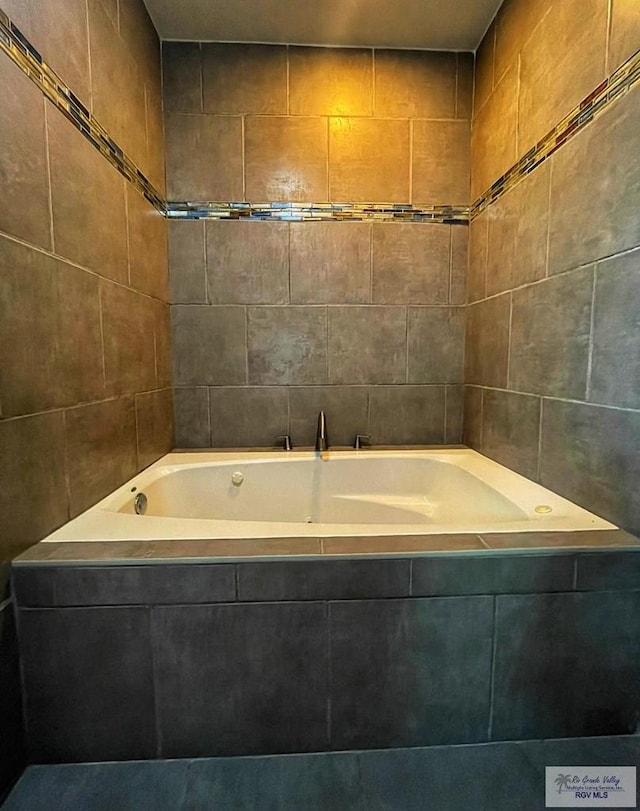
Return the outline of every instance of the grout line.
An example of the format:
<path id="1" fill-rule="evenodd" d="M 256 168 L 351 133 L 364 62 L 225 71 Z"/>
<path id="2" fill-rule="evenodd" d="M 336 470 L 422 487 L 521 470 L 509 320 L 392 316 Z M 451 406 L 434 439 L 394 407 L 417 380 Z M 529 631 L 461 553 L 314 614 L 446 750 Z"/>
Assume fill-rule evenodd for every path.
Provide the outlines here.
<path id="1" fill-rule="evenodd" d="M 594 345 L 595 310 L 596 304 L 596 284 L 598 272 L 598 267 L 596 263 L 593 269 L 593 274 L 590 317 L 587 370 L 586 374 L 585 401 L 590 401 L 592 385 L 593 357 Z"/>
<path id="2" fill-rule="evenodd" d="M 149 629 L 149 641 L 152 671 L 152 682 L 154 715 L 154 722 L 156 737 L 156 753 L 158 758 L 162 757 L 163 749 L 163 739 L 160 708 L 157 684 L 157 673 L 155 652 L 154 639 L 154 618 L 157 607 L 147 606 Z"/>
<path id="3" fill-rule="evenodd" d="M 512 335 L 513 313 L 513 294 L 511 290 L 509 294 L 510 298 L 509 305 L 509 317 L 508 334 L 507 357 L 507 381 L 506 388 L 510 389 L 511 354 L 512 346 Z"/>
<path id="4" fill-rule="evenodd" d="M 70 520 L 72 515 L 71 506 L 71 481 L 69 471 L 68 435 L 67 426 L 67 415 L 66 410 L 62 410 L 63 438 L 63 464 L 66 500 L 66 509 L 68 520 Z"/>
<path id="5" fill-rule="evenodd" d="M 553 182 L 553 171 L 555 162 L 553 156 L 549 161 L 549 184 L 547 200 L 547 207 L 546 216 L 547 220 L 546 225 L 546 239 L 545 262 L 545 278 L 549 278 L 550 260 L 550 249 L 551 227 L 551 205 Z"/>
<path id="6" fill-rule="evenodd" d="M 332 734 L 332 704 L 331 697 L 332 679 L 333 675 L 332 670 L 332 645 L 331 622 L 331 603 L 326 600 L 325 605 L 326 639 L 326 656 L 327 660 L 326 679 L 327 712 L 326 725 L 327 746 L 330 747 Z"/>
<path id="7" fill-rule="evenodd" d="M 373 247 L 373 223 L 368 223 L 369 227 L 368 231 L 369 237 L 369 299 L 368 304 L 373 304 L 373 270 L 374 266 L 373 255 L 374 254 Z"/>
<path id="8" fill-rule="evenodd" d="M 408 309 L 408 305 L 404 305 L 405 325 L 405 384 L 409 384 L 409 326 Z"/>
<path id="9" fill-rule="evenodd" d="M 242 174 L 242 193 L 243 201 L 247 199 L 246 185 L 247 187 L 246 178 L 246 116 L 243 114 L 240 118 L 241 124 L 241 152 Z"/>
<path id="10" fill-rule="evenodd" d="M 125 236 L 127 259 L 127 283 L 130 288 L 132 284 L 131 280 L 132 278 L 131 265 L 132 265 L 130 232 L 131 232 L 130 222 L 129 199 L 128 190 L 125 179 L 122 180 L 123 186 L 125 222 Z"/>
<path id="11" fill-rule="evenodd" d="M 613 0 L 608 0 L 607 9 L 607 21 L 606 25 L 605 48 L 604 75 L 607 76 L 609 68 L 610 52 L 612 28 L 612 12 Z"/>
<path id="12" fill-rule="evenodd" d="M 530 397 L 542 397 L 548 401 L 587 406 L 594 408 L 600 408 L 627 413 L 636 414 L 640 414 L 640 408 L 621 407 L 603 403 L 589 402 L 572 398 L 549 395 L 541 395 L 537 392 L 533 391 L 526 391 L 482 384 L 474 383 L 466 383 L 467 386 L 487 391 L 492 391 Z M 437 385 L 435 384 L 424 384 L 427 385 Z"/>
<path id="13" fill-rule="evenodd" d="M 375 49 L 371 48 L 371 53 L 372 74 L 371 93 L 371 102 L 372 118 L 376 118 L 376 62 Z"/>
<path id="14" fill-rule="evenodd" d="M 578 566 L 579 556 L 577 553 L 574 558 L 573 577 L 572 587 L 574 591 L 577 591 L 578 581 Z"/>
<path id="15" fill-rule="evenodd" d="M 487 740 L 491 742 L 493 731 L 494 702 L 495 694 L 495 677 L 496 665 L 497 643 L 498 600 L 498 595 L 493 595 L 493 618 L 492 649 L 489 688 L 489 715 L 487 733 Z"/>
<path id="16" fill-rule="evenodd" d="M 408 167 L 409 173 L 409 201 L 413 203 L 413 150 L 414 128 L 414 124 L 413 119 L 409 119 L 409 163 Z"/>
<path id="17" fill-rule="evenodd" d="M 202 47 L 201 41 L 198 45 L 198 71 L 200 103 L 200 113 L 204 114 L 204 83 L 203 70 Z"/>
<path id="18" fill-rule="evenodd" d="M 202 242 L 204 277 L 204 286 L 203 297 L 204 301 L 207 305 L 211 305 L 211 298 L 209 294 L 209 273 L 208 260 L 207 235 L 207 226 L 205 220 L 202 223 Z"/>
<path id="19" fill-rule="evenodd" d="M 480 390 L 480 436 L 479 443 L 481 450 L 484 446 L 484 390 L 482 387 Z"/>
<path id="20" fill-rule="evenodd" d="M 53 206 L 53 187 L 51 173 L 51 162 L 49 132 L 49 122 L 48 111 L 46 102 L 46 98 L 43 98 L 44 122 L 45 146 L 45 155 L 48 190 L 49 226 L 50 233 L 51 252 L 55 254 L 55 235 Z"/>
<path id="21" fill-rule="evenodd" d="M 453 230 L 450 226 L 449 231 L 449 282 L 448 297 L 448 301 L 451 306 L 452 302 L 453 274 Z"/>
<path id="22" fill-rule="evenodd" d="M 331 156 L 331 117 L 327 116 L 326 121 L 327 156 L 326 161 L 326 197 L 327 201 L 331 201 L 331 164 L 330 160 Z"/>
<path id="23" fill-rule="evenodd" d="M 248 305 L 244 305 L 243 309 L 244 313 L 245 329 L 245 385 L 249 385 L 249 335 L 248 312 Z"/>
<path id="24" fill-rule="evenodd" d="M 454 118 L 458 119 L 459 96 L 460 76 L 460 56 L 459 52 L 456 52 L 456 70 L 455 85 L 454 108 Z"/>
<path id="25" fill-rule="evenodd" d="M 448 392 L 449 386 L 445 384 L 444 387 L 444 417 L 443 436 L 443 440 L 446 445 L 447 442 L 447 422 L 448 400 Z"/>
<path id="26" fill-rule="evenodd" d="M 104 334 L 103 303 L 103 286 L 102 282 L 98 282 L 98 294 L 99 316 L 99 323 L 101 347 L 102 377 L 103 381 L 103 391 L 106 396 L 107 392 L 106 375 L 105 340 Z M 154 356 L 154 363 L 155 361 L 155 354 Z"/>
<path id="27" fill-rule="evenodd" d="M 541 471 L 542 449 L 543 423 L 544 399 L 541 395 L 539 399 L 540 400 L 539 405 L 540 410 L 539 414 L 538 437 L 537 460 L 536 469 L 536 481 L 540 482 Z"/>
<path id="28" fill-rule="evenodd" d="M 209 447 L 213 447 L 213 428 L 211 410 L 211 396 L 210 387 L 206 387 L 207 413 L 207 424 L 209 440 Z"/>
<path id="29" fill-rule="evenodd" d="M 290 47 L 288 43 L 285 47 L 286 76 L 286 106 L 287 116 L 290 116 Z"/>

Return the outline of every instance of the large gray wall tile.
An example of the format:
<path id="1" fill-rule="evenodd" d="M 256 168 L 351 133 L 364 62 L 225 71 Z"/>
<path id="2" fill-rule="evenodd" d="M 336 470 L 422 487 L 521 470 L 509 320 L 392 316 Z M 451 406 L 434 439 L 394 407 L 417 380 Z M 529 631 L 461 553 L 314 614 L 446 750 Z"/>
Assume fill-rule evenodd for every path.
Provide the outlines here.
<path id="1" fill-rule="evenodd" d="M 2 182 L 3 192 L 0 202 L 0 229 L 8 233 L 46 248 L 51 247 L 51 227 L 49 209 L 49 184 L 47 172 L 47 157 L 44 104 L 42 94 L 22 71 L 8 59 L 3 59 L 0 65 L 0 83 L 4 89 L 3 98 L 3 114 L 0 126 L 0 178 Z M 20 122 L 21 126 L 16 128 L 16 122 Z"/>
<path id="2" fill-rule="evenodd" d="M 327 747 L 327 693 L 326 610 L 322 603 L 305 603 L 211 606 L 193 606 L 153 609 L 153 633 L 156 691 L 163 757 L 181 757 L 311 751 Z"/>
<path id="3" fill-rule="evenodd" d="M 4 461 L 0 474 L 0 510 L 3 516 L 2 526 L 0 530 L 0 569 L 4 569 L 11 558 L 68 520 L 64 457 L 65 451 L 64 422 L 62 412 L 52 412 L 13 420 L 0 420 L 0 455 Z M 4 573 L 0 572 L 4 581 Z"/>
<path id="4" fill-rule="evenodd" d="M 597 264 L 593 322 L 593 349 L 589 396 L 592 401 L 623 407 L 640 408 L 640 318 L 640 249 Z"/>
<path id="5" fill-rule="evenodd" d="M 104 368 L 106 391 L 109 395 L 127 394 L 156 387 L 155 349 L 155 309 L 153 300 L 127 288 L 102 280 L 100 287 L 100 298 L 104 352 Z"/>
<path id="6" fill-rule="evenodd" d="M 238 568 L 238 599 L 244 601 L 335 599 L 356 599 L 401 597 L 409 595 L 409 572 L 410 562 L 406 560 L 348 560 L 336 561 L 242 564 Z"/>
<path id="7" fill-rule="evenodd" d="M 464 401 L 464 419 L 463 442 L 470 447 L 480 450 L 482 446 L 482 422 L 483 424 L 482 410 L 484 390 L 480 388 L 472 386 L 465 386 Z"/>
<path id="8" fill-rule="evenodd" d="M 174 373 L 174 384 L 190 386 L 207 385 L 244 384 L 246 380 L 246 333 L 245 308 L 237 306 L 214 307 L 203 305 L 175 305 L 171 309 Z"/>
<path id="9" fill-rule="evenodd" d="M 475 384 L 498 387 L 505 387 L 507 383 L 511 295 L 505 294 L 471 305 L 467 311 L 465 371 L 465 382 Z"/>
<path id="10" fill-rule="evenodd" d="M 330 604 L 331 673 L 331 748 L 339 749 L 388 747 L 470 742 L 486 738 L 489 709 L 489 689 L 493 624 L 493 597 L 462 597 L 454 599 L 437 599 L 338 602 Z"/>
<path id="11" fill-rule="evenodd" d="M 138 471 L 135 412 L 133 399 L 127 397 L 69 409 L 65 414 L 66 444 L 66 458 L 69 480 L 70 514 L 74 516 L 91 506 L 134 475 Z"/>
<path id="12" fill-rule="evenodd" d="M 22 609 L 19 619 L 26 717 L 30 756 L 35 762 L 64 762 L 152 758 L 156 756 L 156 740 L 152 662 L 148 608 Z"/>
<path id="13" fill-rule="evenodd" d="M 636 86 L 556 153 L 553 159 L 553 171 L 551 191 L 549 258 L 549 272 L 556 273 L 637 246 L 640 242 L 640 221 L 635 214 L 640 204 L 640 165 L 620 158 L 633 153 L 640 122 L 640 88 Z"/>
<path id="14" fill-rule="evenodd" d="M 544 400 L 543 407 L 540 471 L 540 481 L 545 486 L 632 532 L 640 532 L 640 495 L 636 484 L 640 475 L 640 457 L 634 451 L 640 440 L 640 413 L 576 403 Z"/>
<path id="15" fill-rule="evenodd" d="M 338 384 L 391 383 L 404 383 L 406 379 L 406 309 L 402 307 L 330 307 L 328 348 L 329 360 L 329 382 Z"/>
<path id="16" fill-rule="evenodd" d="M 136 425 L 137 433 L 137 462 L 138 470 L 146 467 L 174 448 L 174 432 L 173 399 L 171 389 L 157 391 L 136 395 L 135 400 Z"/>
<path id="17" fill-rule="evenodd" d="M 218 43 L 202 43 L 202 75 L 204 112 L 222 114 L 269 114 L 275 115 L 287 113 L 287 48 L 282 46 Z"/>
<path id="18" fill-rule="evenodd" d="M 289 392 L 289 427 L 294 446 L 314 446 L 316 435 L 318 414 L 321 409 L 325 412 L 330 445 L 352 445 L 357 434 L 367 434 L 369 429 L 369 419 L 368 410 L 369 394 L 366 386 L 318 386 L 314 387 L 290 387 Z"/>
<path id="19" fill-rule="evenodd" d="M 640 704 L 640 592 L 599 593 L 516 596 L 497 597 L 495 671 L 493 692 L 494 698 L 492 736 L 493 740 L 584 736 L 635 732 Z"/>
<path id="20" fill-rule="evenodd" d="M 212 387 L 209 392 L 210 403 L 211 443 L 213 447 L 273 447 L 276 443 L 276 436 L 288 433 L 288 396 L 286 387 Z"/>
<path id="21" fill-rule="evenodd" d="M 164 108 L 167 112 L 188 113 L 202 113 L 201 43 L 164 41 L 162 45 L 162 64 L 163 98 Z"/>
<path id="22" fill-rule="evenodd" d="M 171 303 L 207 303 L 207 283 L 205 265 L 205 222 L 199 220 L 169 221 L 168 226 L 169 268 L 171 299 Z"/>
<path id="23" fill-rule="evenodd" d="M 468 120 L 452 121 L 418 120 L 413 123 L 412 162 L 412 203 L 417 204 L 442 205 L 465 205 L 469 203 L 470 189 L 470 125 Z"/>
<path id="24" fill-rule="evenodd" d="M 487 294 L 492 295 L 543 278 L 546 274 L 550 168 L 550 162 L 546 162 L 526 177 L 514 188 L 491 206 L 488 227 L 487 276 Z"/>
<path id="25" fill-rule="evenodd" d="M 449 281 L 451 226 L 436 224 L 426 228 L 418 224 L 380 223 L 373 226 L 372 262 L 372 301 L 379 304 L 446 304 L 449 300 Z"/>
<path id="26" fill-rule="evenodd" d="M 370 389 L 370 430 L 372 443 L 380 445 L 403 445 L 440 444 L 444 442 L 445 386 L 375 386 Z"/>
<path id="27" fill-rule="evenodd" d="M 464 386 L 460 385 L 454 386 L 449 384 L 445 389 L 445 444 L 458 444 L 462 443 L 463 437 L 464 415 Z"/>
<path id="28" fill-rule="evenodd" d="M 166 302 L 169 298 L 167 219 L 159 212 L 131 185 L 127 183 L 127 216 L 129 259 L 129 284 L 136 289 Z"/>
<path id="29" fill-rule="evenodd" d="M 482 421 L 482 451 L 488 456 L 531 479 L 537 478 L 540 434 L 541 401 L 539 397 L 487 389 L 483 394 Z"/>
<path id="30" fill-rule="evenodd" d="M 82 400 L 93 400 L 104 396 L 104 382 L 102 370 L 102 347 L 98 290 L 98 279 L 93 275 L 18 243 L 2 238 L 0 242 L 0 308 L 4 316 L 0 319 L 0 388 L 2 392 L 2 416 L 9 417 L 69 405 Z"/>
<path id="31" fill-rule="evenodd" d="M 248 308 L 248 366 L 250 383 L 263 385 L 276 384 L 321 384 L 327 382 L 327 312 L 325 307 L 252 307 Z"/>
<path id="32" fill-rule="evenodd" d="M 14 583 L 17 603 L 22 607 L 55 607 L 100 606 L 234 602 L 236 593 L 234 565 L 199 564 L 179 565 L 137 566 L 74 566 L 29 568 L 17 567 L 14 572 Z"/>
<path id="33" fill-rule="evenodd" d="M 275 222 L 211 221 L 206 223 L 207 263 L 207 273 L 209 301 L 214 304 L 283 304 L 289 301 L 289 271 L 288 267 L 289 227 L 287 223 Z"/>
<path id="34" fill-rule="evenodd" d="M 465 312 L 464 308 L 432 307 L 409 307 L 407 315 L 408 319 L 408 383 L 463 383 Z"/>
<path id="35" fill-rule="evenodd" d="M 128 282 L 125 181 L 115 168 L 109 164 L 75 127 L 71 126 L 61 113 L 49 105 L 47 112 L 48 146 L 49 145 L 53 226 L 56 252 L 109 278 L 122 283 Z M 105 207 L 110 213 L 105 217 Z"/>
<path id="36" fill-rule="evenodd" d="M 412 561 L 412 596 L 448 596 L 480 594 L 498 594 L 567 591 L 573 588 L 575 557 L 571 555 L 554 555 L 550 556 L 433 557 L 427 558 L 417 558 Z"/>
<path id="37" fill-rule="evenodd" d="M 585 268 L 514 292 L 511 332 L 511 347 L 509 367 L 509 385 L 518 390 L 560 397 L 583 399 L 586 393 L 594 274 L 593 268 Z"/>
<path id="38" fill-rule="evenodd" d="M 310 222 L 292 224 L 290 234 L 290 249 L 291 299 L 293 303 L 305 304 L 324 303 L 349 304 L 369 303 L 371 295 L 371 256 L 371 226 L 367 223 Z"/>
<path id="39" fill-rule="evenodd" d="M 195 387 L 193 388 L 174 388 L 175 442 L 177 448 L 200 447 L 211 447 L 211 436 L 209 402 L 209 387 Z"/>
<path id="40" fill-rule="evenodd" d="M 243 199 L 242 143 L 242 122 L 241 117 L 186 114 L 166 112 L 165 117 L 167 188 L 169 199 L 181 201 L 238 200 Z"/>

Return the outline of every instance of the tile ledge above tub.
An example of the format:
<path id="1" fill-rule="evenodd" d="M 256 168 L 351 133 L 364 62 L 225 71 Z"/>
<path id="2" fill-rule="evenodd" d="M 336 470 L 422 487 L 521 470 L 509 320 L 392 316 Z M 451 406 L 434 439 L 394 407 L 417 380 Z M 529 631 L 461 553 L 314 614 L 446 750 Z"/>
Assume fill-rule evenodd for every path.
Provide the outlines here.
<path id="1" fill-rule="evenodd" d="M 335 537 L 313 538 L 309 537 L 154 541 L 150 540 L 101 542 L 97 541 L 39 542 L 13 560 L 13 567 L 75 565 L 121 565 L 235 562 L 323 560 L 358 558 L 455 557 L 490 557 L 508 554 L 545 555 L 562 554 L 568 551 L 605 552 L 640 551 L 640 539 L 623 529 L 552 532 L 422 535 L 359 537 Z"/>

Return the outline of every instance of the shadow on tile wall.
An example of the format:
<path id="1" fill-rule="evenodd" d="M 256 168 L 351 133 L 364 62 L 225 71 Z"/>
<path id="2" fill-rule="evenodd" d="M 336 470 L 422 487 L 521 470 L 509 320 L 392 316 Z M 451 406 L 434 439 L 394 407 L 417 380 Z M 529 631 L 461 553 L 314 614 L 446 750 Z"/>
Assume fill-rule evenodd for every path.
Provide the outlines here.
<path id="1" fill-rule="evenodd" d="M 637 486 L 640 469 L 640 399 L 637 383 L 640 366 L 640 330 L 637 314 L 640 303 L 640 169 L 635 158 L 640 120 L 640 88 L 634 87 L 517 186 L 489 207 L 470 225 L 465 415 L 465 442 L 632 531 L 640 531 L 640 497 Z M 506 0 L 478 51 L 471 144 L 472 194 L 478 195 L 607 76 L 640 48 L 640 7 L 631 0 L 615 0 L 609 32 L 606 1 Z"/>
<path id="2" fill-rule="evenodd" d="M 461 441 L 461 424 L 467 227 L 412 223 L 305 223 L 202 221 L 174 221 L 169 224 L 170 263 L 177 445 L 182 446 L 272 446 L 275 434 L 291 433 L 295 445 L 311 445 L 317 410 L 327 410 L 333 444 L 351 444 L 356 433 L 371 433 L 373 442 L 419 444 Z M 173 200 L 399 202 L 423 205 L 469 204 L 469 140 L 473 55 L 464 54 L 184 43 L 163 43 L 163 66 L 168 196 Z"/>

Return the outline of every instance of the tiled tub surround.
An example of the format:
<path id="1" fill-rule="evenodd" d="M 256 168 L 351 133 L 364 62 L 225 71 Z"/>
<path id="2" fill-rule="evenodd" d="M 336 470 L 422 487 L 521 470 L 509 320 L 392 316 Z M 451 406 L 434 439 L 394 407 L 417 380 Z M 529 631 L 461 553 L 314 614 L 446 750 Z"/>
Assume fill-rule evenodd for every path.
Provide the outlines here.
<path id="1" fill-rule="evenodd" d="M 640 427 L 638 293 L 640 278 L 640 170 L 635 158 L 640 120 L 640 90 L 637 83 L 519 184 L 483 211 L 470 225 L 466 362 L 465 443 L 631 531 L 640 529 L 640 500 L 638 493 Z M 640 8 L 636 3 L 614 2 L 610 29 L 607 25 L 606 3 L 590 0 L 588 14 L 583 3 L 527 3 L 516 0 L 504 4 L 478 53 L 472 149 L 474 195 L 493 181 L 589 90 L 636 52 L 640 44 Z M 551 82 L 547 73 L 559 58 L 563 68 Z M 556 32 L 572 31 L 566 40 Z M 491 149 L 483 149 L 491 132 Z"/>
<path id="2" fill-rule="evenodd" d="M 17 562 L 14 571 L 24 682 L 29 753 L 34 762 L 49 762 L 296 752 L 627 733 L 635 731 L 640 704 L 638 663 L 640 636 L 637 551 L 563 551 L 536 554 L 506 552 L 407 556 L 396 554 L 385 559 L 266 561 L 244 559 L 236 563 L 103 565 Z"/>

